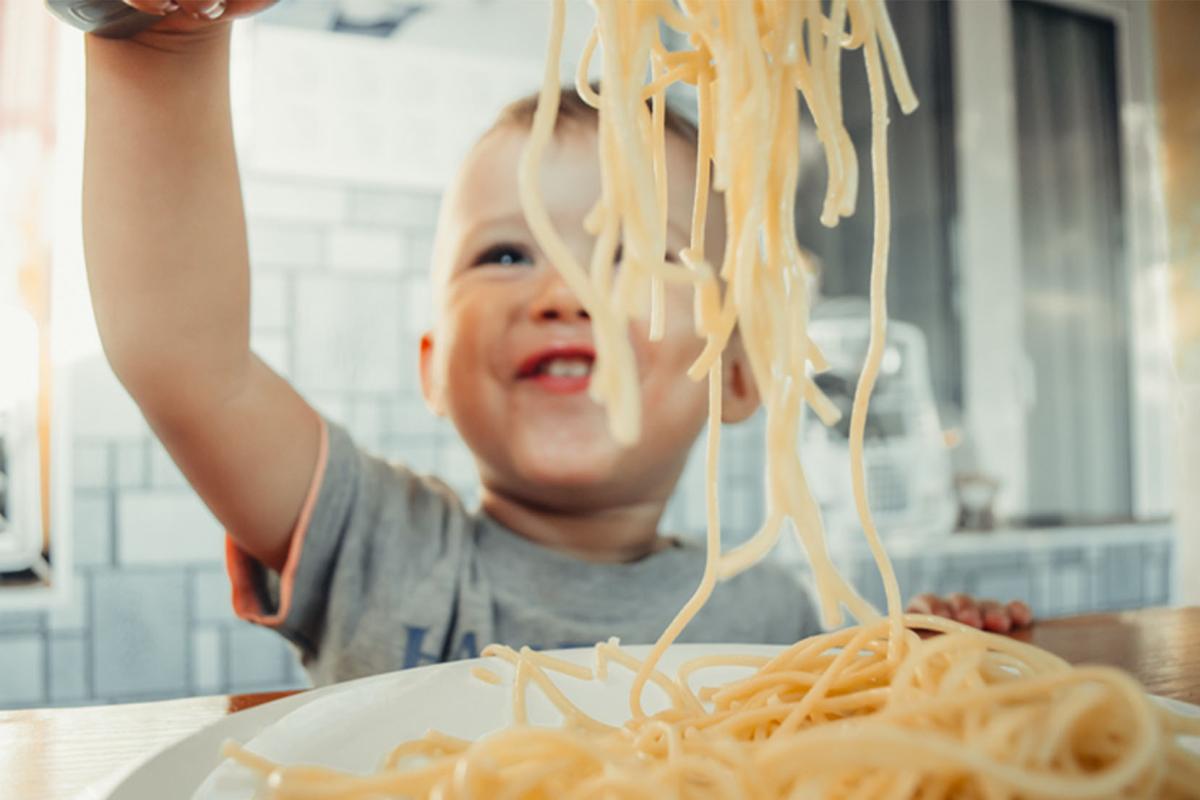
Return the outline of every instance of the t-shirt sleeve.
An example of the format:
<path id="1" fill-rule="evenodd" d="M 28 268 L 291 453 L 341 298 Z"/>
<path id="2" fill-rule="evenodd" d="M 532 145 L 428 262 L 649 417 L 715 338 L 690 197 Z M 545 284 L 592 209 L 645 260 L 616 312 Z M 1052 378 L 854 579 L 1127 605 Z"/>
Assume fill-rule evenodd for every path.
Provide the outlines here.
<path id="1" fill-rule="evenodd" d="M 462 510 L 457 498 L 444 484 L 361 451 L 343 428 L 323 420 L 318 464 L 292 538 L 284 568 L 278 574 L 242 550 L 230 536 L 226 536 L 226 563 L 232 586 L 234 610 L 239 617 L 276 630 L 300 648 L 305 658 L 318 655 L 332 629 L 352 629 L 370 603 L 377 602 L 381 583 L 386 581 L 388 593 L 429 569 L 448 549 L 449 516 Z"/>

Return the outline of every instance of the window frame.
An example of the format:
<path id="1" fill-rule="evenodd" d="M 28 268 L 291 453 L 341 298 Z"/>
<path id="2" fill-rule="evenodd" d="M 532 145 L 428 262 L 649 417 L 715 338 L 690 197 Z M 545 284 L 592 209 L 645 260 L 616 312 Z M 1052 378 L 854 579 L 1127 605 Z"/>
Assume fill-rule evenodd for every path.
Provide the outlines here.
<path id="1" fill-rule="evenodd" d="M 962 331 L 964 419 L 982 468 L 1000 478 L 1004 488 L 996 509 L 1002 514 L 1021 513 L 1027 505 L 1026 421 L 1034 398 L 1033 369 L 1017 331 L 1023 330 L 1017 116 L 1011 2 L 960 2 L 953 6 L 952 23 L 958 202 L 958 298 Z M 1171 376 L 1166 285 L 1167 244 L 1160 166 L 1151 15 L 1148 5 L 1117 0 L 1034 0 L 1066 10 L 1111 20 L 1116 31 L 1120 149 L 1125 248 L 1123 266 L 1129 304 L 1129 362 L 1132 512 L 1137 520 L 1169 517 L 1172 506 L 1171 456 Z"/>

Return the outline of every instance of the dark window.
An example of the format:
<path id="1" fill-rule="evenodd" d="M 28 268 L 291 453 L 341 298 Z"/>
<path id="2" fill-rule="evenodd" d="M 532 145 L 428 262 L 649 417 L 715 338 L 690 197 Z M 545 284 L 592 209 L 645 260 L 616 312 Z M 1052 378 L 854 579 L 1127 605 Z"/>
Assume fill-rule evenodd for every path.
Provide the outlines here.
<path id="1" fill-rule="evenodd" d="M 888 300 L 890 316 L 916 324 L 927 338 L 935 396 L 943 409 L 962 408 L 961 341 L 959 318 L 955 300 L 956 270 L 953 236 L 956 213 L 955 132 L 952 70 L 951 5 L 940 0 L 933 2 L 891 2 L 887 4 L 920 106 L 912 115 L 903 115 L 890 91 L 889 164 L 891 179 L 892 223 Z M 809 128 L 797 207 L 800 242 L 819 255 L 825 266 L 821 290 L 826 297 L 867 296 L 871 261 L 873 212 L 870 154 L 870 105 L 865 68 L 860 50 L 843 53 L 843 100 L 846 125 L 860 157 L 857 213 L 830 230 L 819 223 L 826 179 L 825 159 Z"/>
<path id="2" fill-rule="evenodd" d="M 1116 29 L 1110 20 L 1045 3 L 1018 0 L 1012 4 L 1020 184 L 1024 342 L 1034 373 L 1034 403 L 1027 417 L 1029 512 L 1044 516 L 1125 518 L 1132 512 L 1128 288 L 1123 229 Z"/>

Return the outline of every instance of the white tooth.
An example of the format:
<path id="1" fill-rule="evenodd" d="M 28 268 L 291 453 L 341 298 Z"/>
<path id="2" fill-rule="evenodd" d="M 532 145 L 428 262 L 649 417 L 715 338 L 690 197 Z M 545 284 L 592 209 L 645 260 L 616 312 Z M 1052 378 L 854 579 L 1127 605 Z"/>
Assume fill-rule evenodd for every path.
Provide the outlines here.
<path id="1" fill-rule="evenodd" d="M 590 371 L 590 366 L 586 361 L 577 359 L 553 359 L 546 366 L 545 371 L 547 375 L 554 377 L 562 377 L 569 378 L 584 377 L 588 375 Z"/>

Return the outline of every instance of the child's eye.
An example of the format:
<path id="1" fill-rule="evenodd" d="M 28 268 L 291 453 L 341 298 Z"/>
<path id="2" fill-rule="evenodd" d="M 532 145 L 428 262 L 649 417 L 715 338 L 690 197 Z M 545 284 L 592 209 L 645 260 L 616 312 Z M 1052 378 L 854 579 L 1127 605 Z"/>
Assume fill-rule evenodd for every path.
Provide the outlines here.
<path id="1" fill-rule="evenodd" d="M 474 259 L 472 266 L 489 266 L 493 265 L 504 266 L 531 265 L 533 261 L 531 254 L 525 249 L 517 245 L 501 244 L 486 249 Z"/>

